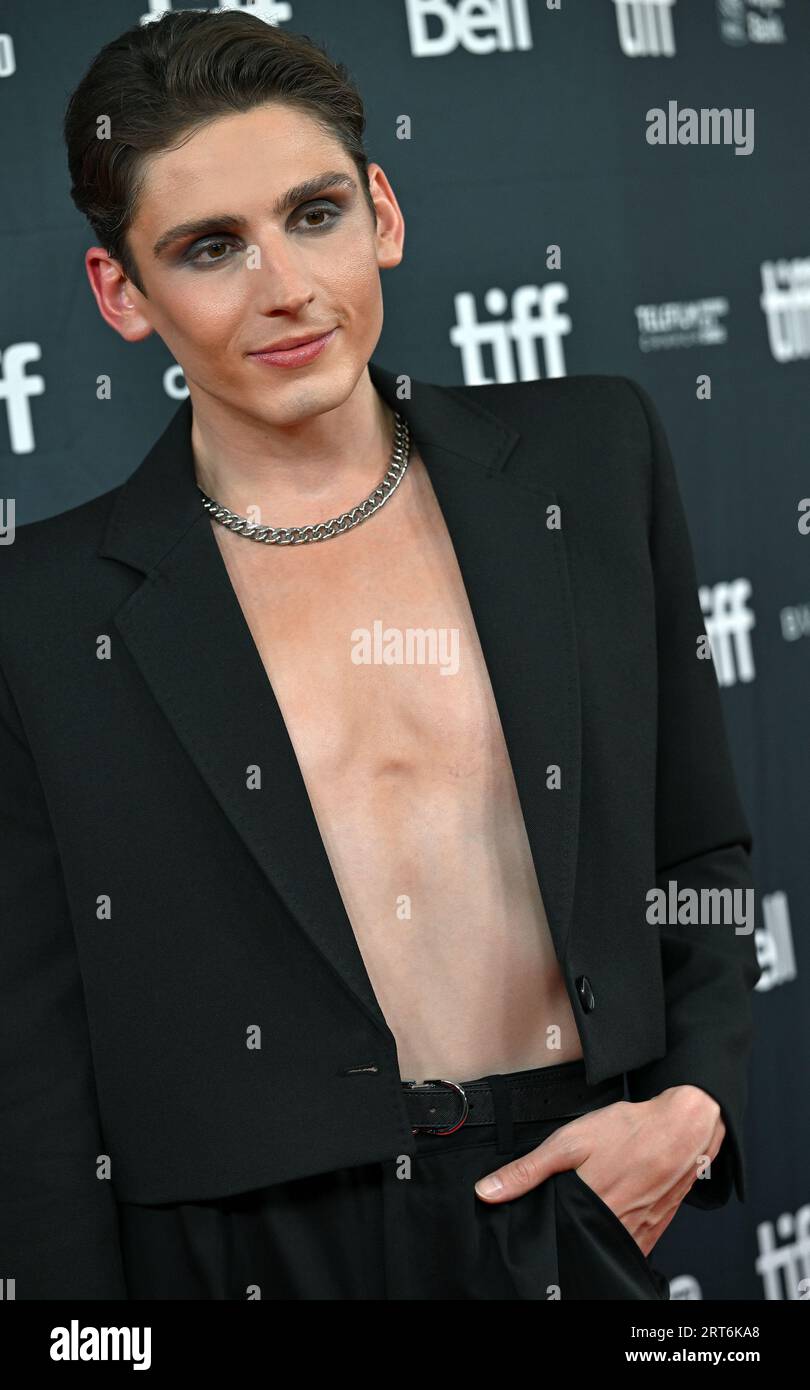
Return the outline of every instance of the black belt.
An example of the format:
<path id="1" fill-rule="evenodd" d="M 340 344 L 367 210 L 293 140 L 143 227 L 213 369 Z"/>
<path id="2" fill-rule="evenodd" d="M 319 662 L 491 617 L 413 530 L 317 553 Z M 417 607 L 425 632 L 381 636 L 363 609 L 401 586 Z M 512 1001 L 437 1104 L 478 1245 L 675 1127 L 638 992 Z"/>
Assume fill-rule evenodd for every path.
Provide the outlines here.
<path id="1" fill-rule="evenodd" d="M 508 1088 L 512 1119 L 517 1122 L 550 1120 L 578 1115 L 625 1098 L 623 1076 L 614 1077 L 596 1085 L 587 1086 L 580 1061 L 527 1072 L 507 1074 L 498 1078 L 498 1084 Z M 402 1080 L 402 1087 L 412 1131 L 448 1134 L 465 1125 L 491 1125 L 496 1123 L 495 1097 L 488 1078 L 462 1083 L 438 1079 L 421 1082 Z M 569 1064 L 576 1074 L 566 1074 L 565 1069 Z"/>

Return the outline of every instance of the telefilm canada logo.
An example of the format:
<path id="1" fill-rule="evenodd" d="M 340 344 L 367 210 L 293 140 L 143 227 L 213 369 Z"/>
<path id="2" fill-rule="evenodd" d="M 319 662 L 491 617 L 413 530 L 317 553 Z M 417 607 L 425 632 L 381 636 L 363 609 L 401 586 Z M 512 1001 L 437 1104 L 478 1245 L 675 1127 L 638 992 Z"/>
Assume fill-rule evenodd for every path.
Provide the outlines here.
<path id="1" fill-rule="evenodd" d="M 639 348 L 642 352 L 669 349 L 725 345 L 728 335 L 726 327 L 721 320 L 729 311 L 729 301 L 720 295 L 689 301 L 672 301 L 659 304 L 643 304 L 635 306 Z"/>

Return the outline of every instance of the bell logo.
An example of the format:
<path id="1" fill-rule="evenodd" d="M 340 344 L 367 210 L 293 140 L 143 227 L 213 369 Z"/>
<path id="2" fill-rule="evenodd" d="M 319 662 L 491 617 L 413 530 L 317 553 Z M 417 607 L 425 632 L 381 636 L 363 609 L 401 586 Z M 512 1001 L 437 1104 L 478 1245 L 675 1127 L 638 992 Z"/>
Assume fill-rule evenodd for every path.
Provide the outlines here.
<path id="1" fill-rule="evenodd" d="M 406 12 L 411 50 L 415 57 L 442 57 L 460 46 L 475 55 L 486 56 L 495 51 L 530 50 L 533 46 L 527 0 L 463 0 L 455 5 L 448 0 L 406 0 Z M 429 32 L 433 20 L 433 33 Z"/>

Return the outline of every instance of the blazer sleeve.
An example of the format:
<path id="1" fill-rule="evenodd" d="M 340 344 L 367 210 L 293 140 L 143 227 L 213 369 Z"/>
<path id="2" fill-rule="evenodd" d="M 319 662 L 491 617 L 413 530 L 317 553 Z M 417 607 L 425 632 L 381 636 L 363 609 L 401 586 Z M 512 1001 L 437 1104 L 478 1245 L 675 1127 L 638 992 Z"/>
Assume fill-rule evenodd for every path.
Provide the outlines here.
<path id="1" fill-rule="evenodd" d="M 643 411 L 651 446 L 651 493 L 650 554 L 654 574 L 658 669 L 658 713 L 656 803 L 656 886 L 667 893 L 669 880 L 676 880 L 678 889 L 724 888 L 750 890 L 739 901 L 754 903 L 751 861 L 752 835 L 739 800 L 728 744 L 714 662 L 697 657 L 697 640 L 705 633 L 692 546 L 668 443 L 658 413 L 648 393 L 636 382 L 623 378 L 634 394 L 632 409 Z M 735 923 L 671 924 L 649 929 L 659 931 L 665 995 L 667 1054 L 627 1074 L 629 1100 L 643 1101 L 674 1085 L 689 1084 L 702 1088 L 718 1102 L 727 1131 L 708 1178 L 697 1178 L 683 1201 L 700 1209 L 725 1206 L 734 1183 L 739 1201 L 744 1202 L 746 1182 L 742 1124 L 747 1098 L 747 1069 L 753 1038 L 752 991 L 760 976 L 752 917 L 750 933 L 736 931 Z"/>
<path id="2" fill-rule="evenodd" d="M 97 1156 L 103 1152 L 82 984 L 60 861 L 40 781 L 10 689 L 0 670 L 0 1275 L 15 1282 L 15 1299 L 125 1299 L 127 1295 L 119 1244 L 117 1210 L 109 1179 L 97 1177 Z"/>

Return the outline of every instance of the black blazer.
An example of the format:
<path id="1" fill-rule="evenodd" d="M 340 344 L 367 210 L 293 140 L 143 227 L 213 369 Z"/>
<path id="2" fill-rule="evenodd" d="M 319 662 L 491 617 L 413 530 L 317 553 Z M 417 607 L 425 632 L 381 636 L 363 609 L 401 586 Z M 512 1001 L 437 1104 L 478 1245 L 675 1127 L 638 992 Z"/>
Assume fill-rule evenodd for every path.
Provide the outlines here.
<path id="1" fill-rule="evenodd" d="M 195 487 L 187 400 L 128 482 L 68 512 L 19 528 L 13 545 L 0 548 L 0 844 L 3 1132 L 0 1177 L 0 1266 L 20 1297 L 126 1297 L 117 1238 L 117 1203 L 196 1201 L 415 1151 L 402 1096 L 395 1040 L 379 1008 L 333 875 L 285 725 Z M 664 433 L 648 394 L 627 378 L 596 375 L 479 387 L 443 387 L 414 381 L 411 400 L 399 400 L 396 377 L 371 363 L 373 385 L 408 419 L 452 537 L 494 689 L 553 939 L 581 1037 L 589 1084 L 626 1072 L 629 1100 L 647 1099 L 673 1084 L 695 1083 L 719 1100 L 728 1133 L 709 1180 L 697 1180 L 685 1202 L 715 1207 L 744 1192 L 742 1130 L 752 1026 L 751 991 L 759 976 L 753 937 L 723 925 L 650 927 L 645 893 L 654 886 L 751 888 L 750 835 L 733 777 L 713 663 L 695 658 L 703 624 L 689 534 Z M 549 789 L 547 769 L 561 768 L 561 789 Z M 252 766 L 262 767 L 262 789 L 248 788 Z M 261 1049 L 246 1045 L 253 1026 L 261 1027 Z"/>

